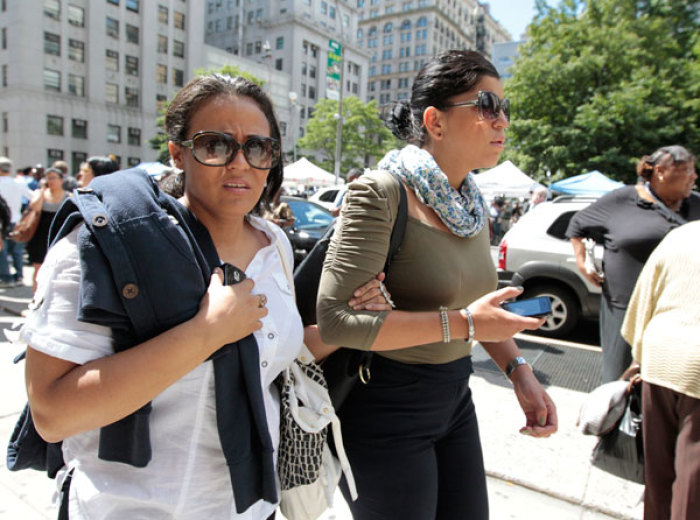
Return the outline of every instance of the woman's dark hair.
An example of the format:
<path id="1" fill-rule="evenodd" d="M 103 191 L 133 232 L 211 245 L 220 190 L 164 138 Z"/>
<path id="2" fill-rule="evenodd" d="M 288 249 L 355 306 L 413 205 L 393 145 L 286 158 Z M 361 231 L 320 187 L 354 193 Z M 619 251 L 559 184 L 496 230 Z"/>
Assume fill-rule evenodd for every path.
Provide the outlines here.
<path id="1" fill-rule="evenodd" d="M 60 178 L 64 178 L 64 174 L 60 169 L 51 167 L 45 170 L 43 176 L 46 177 L 51 173 L 57 174 Z"/>
<path id="2" fill-rule="evenodd" d="M 170 104 L 165 119 L 165 130 L 169 140 L 177 143 L 188 139 L 189 133 L 189 124 L 194 114 L 202 104 L 217 96 L 223 95 L 247 97 L 256 103 L 265 116 L 269 124 L 271 137 L 281 141 L 280 131 L 271 101 L 260 86 L 247 79 L 239 76 L 235 77 L 219 74 L 211 74 L 197 77 L 188 82 L 177 94 Z M 277 164 L 269 171 L 265 188 L 252 213 L 260 214 L 269 207 L 283 180 L 283 169 L 281 156 Z"/>
<path id="3" fill-rule="evenodd" d="M 695 161 L 695 157 L 685 147 L 678 145 L 673 145 L 660 148 L 650 155 L 643 156 L 637 164 L 637 175 L 646 180 L 650 180 L 654 170 L 654 167 L 658 165 L 665 166 L 682 164 Z"/>
<path id="4" fill-rule="evenodd" d="M 117 163 L 109 157 L 99 156 L 93 156 L 86 160 L 92 170 L 94 176 L 97 177 L 103 175 L 112 173 L 119 170 Z"/>
<path id="5" fill-rule="evenodd" d="M 450 50 L 435 56 L 425 63 L 414 80 L 410 102 L 400 101 L 392 109 L 385 122 L 387 126 L 397 138 L 419 146 L 425 143 L 426 133 L 422 123 L 424 110 L 431 106 L 441 110 L 445 109 L 453 96 L 472 90 L 484 75 L 498 79 L 500 78 L 496 69 L 484 56 L 474 51 Z"/>

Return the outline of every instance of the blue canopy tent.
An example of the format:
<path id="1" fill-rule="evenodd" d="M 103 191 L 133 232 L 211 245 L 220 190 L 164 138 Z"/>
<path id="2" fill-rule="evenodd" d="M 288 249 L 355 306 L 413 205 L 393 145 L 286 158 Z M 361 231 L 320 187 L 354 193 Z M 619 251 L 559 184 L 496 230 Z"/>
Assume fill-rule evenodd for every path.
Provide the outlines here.
<path id="1" fill-rule="evenodd" d="M 590 172 L 558 181 L 551 184 L 550 190 L 565 194 L 576 195 L 581 195 L 598 196 L 623 186 L 625 184 L 613 180 L 596 170 Z"/>

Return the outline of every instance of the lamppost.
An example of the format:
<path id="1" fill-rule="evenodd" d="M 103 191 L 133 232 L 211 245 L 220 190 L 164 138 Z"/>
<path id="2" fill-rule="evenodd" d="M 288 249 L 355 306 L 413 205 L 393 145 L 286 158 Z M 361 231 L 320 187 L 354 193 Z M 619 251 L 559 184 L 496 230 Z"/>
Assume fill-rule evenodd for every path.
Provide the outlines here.
<path id="1" fill-rule="evenodd" d="M 272 58 L 271 47 L 270 42 L 266 40 L 262 46 L 262 54 L 261 59 L 266 63 L 268 75 L 268 80 L 267 84 L 268 90 L 268 95 L 272 98 L 272 73 L 271 64 Z"/>
<path id="2" fill-rule="evenodd" d="M 299 112 L 299 107 L 297 103 L 298 96 L 296 92 L 290 90 L 289 95 L 290 107 L 290 124 L 292 128 L 291 136 L 293 141 L 293 159 L 295 163 L 297 159 L 297 153 L 296 146 L 298 126 L 297 121 L 295 114 Z"/>

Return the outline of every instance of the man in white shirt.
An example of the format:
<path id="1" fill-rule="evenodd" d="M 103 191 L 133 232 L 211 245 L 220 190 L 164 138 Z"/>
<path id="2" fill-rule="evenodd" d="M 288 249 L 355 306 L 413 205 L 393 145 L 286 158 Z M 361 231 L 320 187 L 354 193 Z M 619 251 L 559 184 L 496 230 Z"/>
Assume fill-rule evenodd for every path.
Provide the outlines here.
<path id="1" fill-rule="evenodd" d="M 21 219 L 22 197 L 32 200 L 32 192 L 22 179 L 16 179 L 12 173 L 13 165 L 11 160 L 6 157 L 0 157 L 0 194 L 5 200 L 11 211 L 11 228 Z M 23 262 L 24 244 L 15 242 L 8 237 L 3 237 L 3 248 L 0 254 L 0 287 L 9 287 L 21 285 L 23 280 L 22 268 Z M 11 274 L 7 256 L 11 257 L 15 273 Z"/>

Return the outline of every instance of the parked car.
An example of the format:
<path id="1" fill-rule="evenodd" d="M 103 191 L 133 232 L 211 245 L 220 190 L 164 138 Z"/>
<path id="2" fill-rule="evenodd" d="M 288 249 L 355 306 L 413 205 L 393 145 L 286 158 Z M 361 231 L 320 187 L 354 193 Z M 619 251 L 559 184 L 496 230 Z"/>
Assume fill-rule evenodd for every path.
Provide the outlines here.
<path id="1" fill-rule="evenodd" d="M 522 217 L 506 234 L 500 242 L 498 257 L 499 286 L 518 285 L 525 287 L 520 299 L 546 295 L 551 301 L 553 313 L 539 330 L 542 335 L 553 337 L 563 337 L 570 333 L 582 317 L 598 320 L 601 290 L 589 282 L 577 268 L 572 245 L 564 234 L 573 215 L 597 199 L 590 197 L 561 196 L 550 202 L 542 203 Z M 599 266 L 602 260 L 603 248 L 597 244 L 594 255 Z"/>
<path id="2" fill-rule="evenodd" d="M 330 211 L 335 212 L 340 208 L 347 189 L 344 185 L 338 185 L 329 187 L 321 188 L 309 197 L 310 200 L 321 205 Z"/>
<path id="3" fill-rule="evenodd" d="M 295 197 L 283 196 L 279 199 L 290 206 L 295 218 L 294 226 L 287 233 L 294 251 L 295 267 L 301 261 L 323 235 L 334 219 L 329 210 L 314 202 L 304 199 Z"/>

